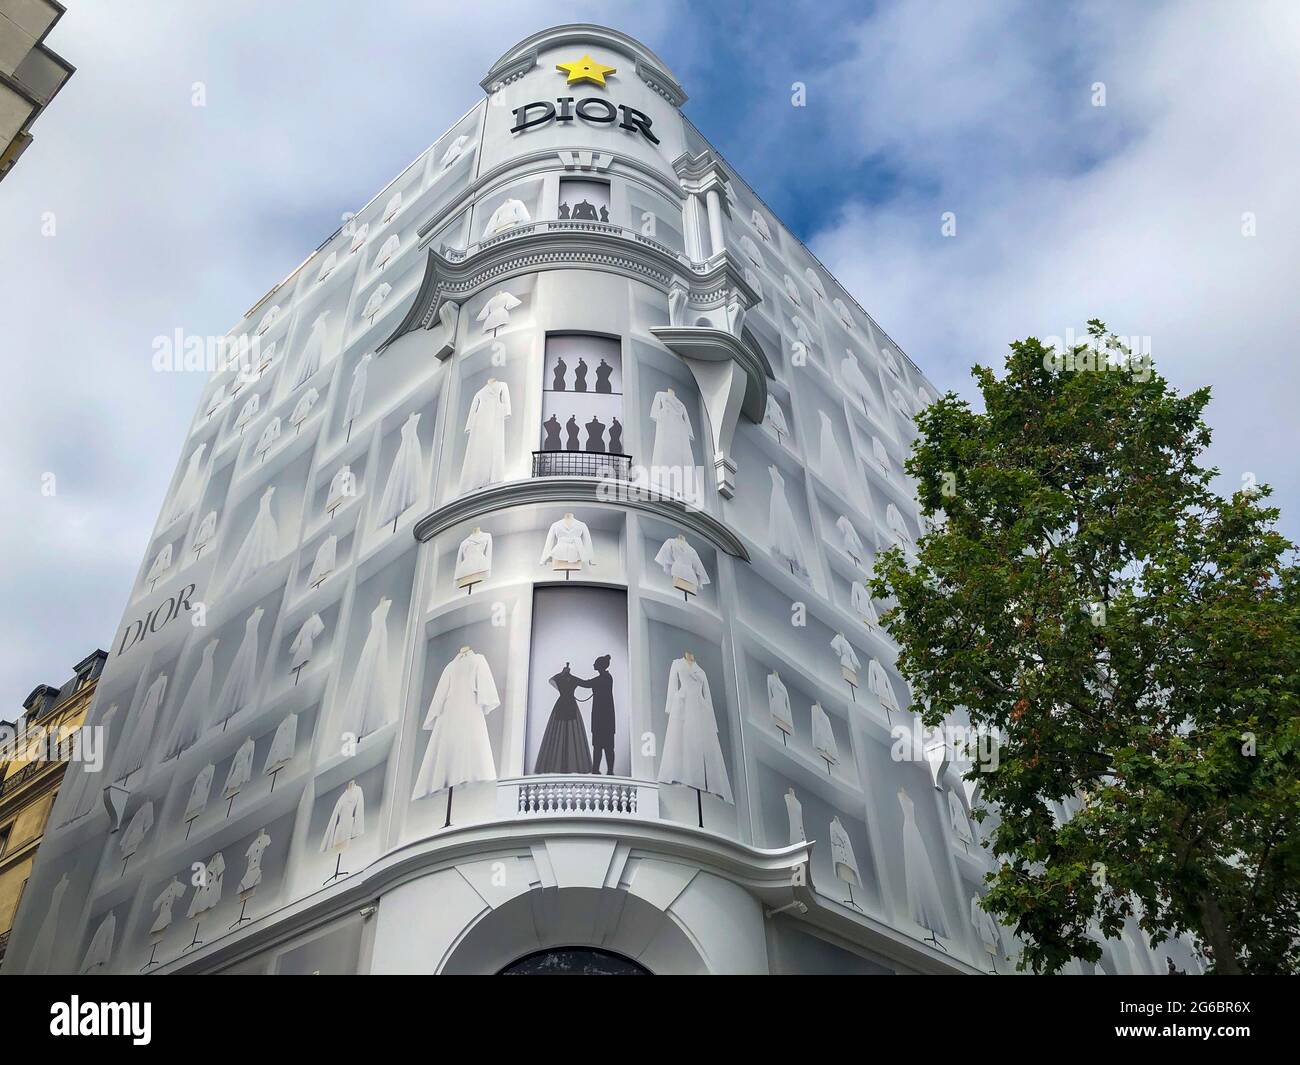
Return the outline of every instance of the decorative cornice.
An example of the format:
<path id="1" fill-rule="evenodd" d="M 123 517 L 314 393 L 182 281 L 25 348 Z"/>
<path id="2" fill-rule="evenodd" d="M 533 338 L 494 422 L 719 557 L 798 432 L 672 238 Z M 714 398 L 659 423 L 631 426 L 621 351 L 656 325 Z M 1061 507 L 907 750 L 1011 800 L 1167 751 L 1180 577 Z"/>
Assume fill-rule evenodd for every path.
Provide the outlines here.
<path id="1" fill-rule="evenodd" d="M 710 362 L 734 361 L 742 368 L 748 381 L 742 406 L 744 415 L 755 423 L 761 422 L 766 410 L 767 396 L 767 380 L 775 376 L 766 355 L 747 341 L 721 329 L 695 326 L 669 326 L 665 327 L 653 327 L 649 330 L 667 347 L 682 358 Z"/>
<path id="2" fill-rule="evenodd" d="M 707 512 L 693 508 L 676 499 L 628 482 L 582 477 L 543 477 L 492 485 L 456 499 L 422 517 L 414 525 L 414 537 L 422 543 L 459 523 L 490 513 L 515 507 L 544 504 L 571 503 L 622 506 L 641 511 L 686 529 L 707 540 L 724 553 L 748 562 L 750 557 L 742 541 L 724 524 Z"/>

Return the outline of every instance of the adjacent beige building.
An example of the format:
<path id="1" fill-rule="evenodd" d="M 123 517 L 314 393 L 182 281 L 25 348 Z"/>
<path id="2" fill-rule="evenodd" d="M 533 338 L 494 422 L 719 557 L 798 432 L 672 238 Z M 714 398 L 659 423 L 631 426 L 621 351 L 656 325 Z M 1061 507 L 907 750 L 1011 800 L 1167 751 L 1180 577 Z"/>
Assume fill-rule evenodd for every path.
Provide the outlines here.
<path id="1" fill-rule="evenodd" d="M 0 180 L 5 177 L 34 138 L 30 129 L 36 119 L 62 88 L 74 71 L 72 66 L 45 45 L 46 37 L 65 12 L 65 8 L 52 0 L 0 0 Z"/>

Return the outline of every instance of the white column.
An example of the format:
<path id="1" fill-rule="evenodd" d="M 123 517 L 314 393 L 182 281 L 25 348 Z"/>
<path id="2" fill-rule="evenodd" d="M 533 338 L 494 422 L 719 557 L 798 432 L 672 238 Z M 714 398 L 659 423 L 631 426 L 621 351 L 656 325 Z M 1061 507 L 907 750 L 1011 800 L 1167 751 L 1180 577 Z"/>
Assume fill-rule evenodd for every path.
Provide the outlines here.
<path id="1" fill-rule="evenodd" d="M 706 192 L 707 211 L 712 252 L 713 256 L 725 251 L 722 223 L 722 210 L 719 196 L 716 188 L 709 188 Z"/>

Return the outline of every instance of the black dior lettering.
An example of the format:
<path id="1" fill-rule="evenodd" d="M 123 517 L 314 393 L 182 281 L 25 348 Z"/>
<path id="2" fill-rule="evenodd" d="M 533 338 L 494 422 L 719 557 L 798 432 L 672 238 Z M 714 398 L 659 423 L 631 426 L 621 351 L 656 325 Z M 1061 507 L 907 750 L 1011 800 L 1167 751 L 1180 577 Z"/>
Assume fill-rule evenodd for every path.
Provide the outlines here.
<path id="1" fill-rule="evenodd" d="M 634 132 L 641 132 L 651 143 L 660 144 L 659 140 L 651 130 L 652 120 L 648 115 L 634 108 L 624 105 L 619 105 L 619 110 L 622 114 L 622 119 L 619 124 L 621 128 Z"/>
<path id="2" fill-rule="evenodd" d="M 590 97 L 582 100 L 578 103 L 576 108 L 578 116 L 588 121 L 603 123 L 613 123 L 617 113 L 615 106 L 602 98 Z M 600 113 L 591 113 L 596 110 Z"/>
<path id="3" fill-rule="evenodd" d="M 571 122 L 573 118 L 571 106 L 576 98 L 568 97 L 557 98 L 556 102 L 558 106 L 556 117 L 556 122 Z"/>
<path id="4" fill-rule="evenodd" d="M 511 132 L 516 133 L 553 120 L 556 114 L 554 105 L 544 101 L 540 101 L 527 104 L 515 109 L 513 113 L 517 123 L 512 127 Z M 540 110 L 540 115 L 533 119 L 528 118 L 529 111 Z"/>

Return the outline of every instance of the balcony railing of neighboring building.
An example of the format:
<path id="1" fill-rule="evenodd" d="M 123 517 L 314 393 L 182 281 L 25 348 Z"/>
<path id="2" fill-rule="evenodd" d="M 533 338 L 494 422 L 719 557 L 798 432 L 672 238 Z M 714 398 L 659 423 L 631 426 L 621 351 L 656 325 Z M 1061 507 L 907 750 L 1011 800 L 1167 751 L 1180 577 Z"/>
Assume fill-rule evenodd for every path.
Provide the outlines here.
<path id="1" fill-rule="evenodd" d="M 533 477 L 558 476 L 572 476 L 608 480 L 629 480 L 632 462 L 629 455 L 579 451 L 549 450 L 533 452 L 532 473 Z"/>
<path id="2" fill-rule="evenodd" d="M 498 783 L 498 813 L 504 819 L 524 819 L 552 817 L 632 817 L 642 819 L 657 819 L 659 815 L 658 787 L 654 783 L 594 775 L 554 776 L 547 775 L 503 780 Z"/>
<path id="3" fill-rule="evenodd" d="M 45 770 L 51 768 L 51 763 L 40 761 L 32 761 L 0 782 L 0 797 L 19 787 Z"/>

